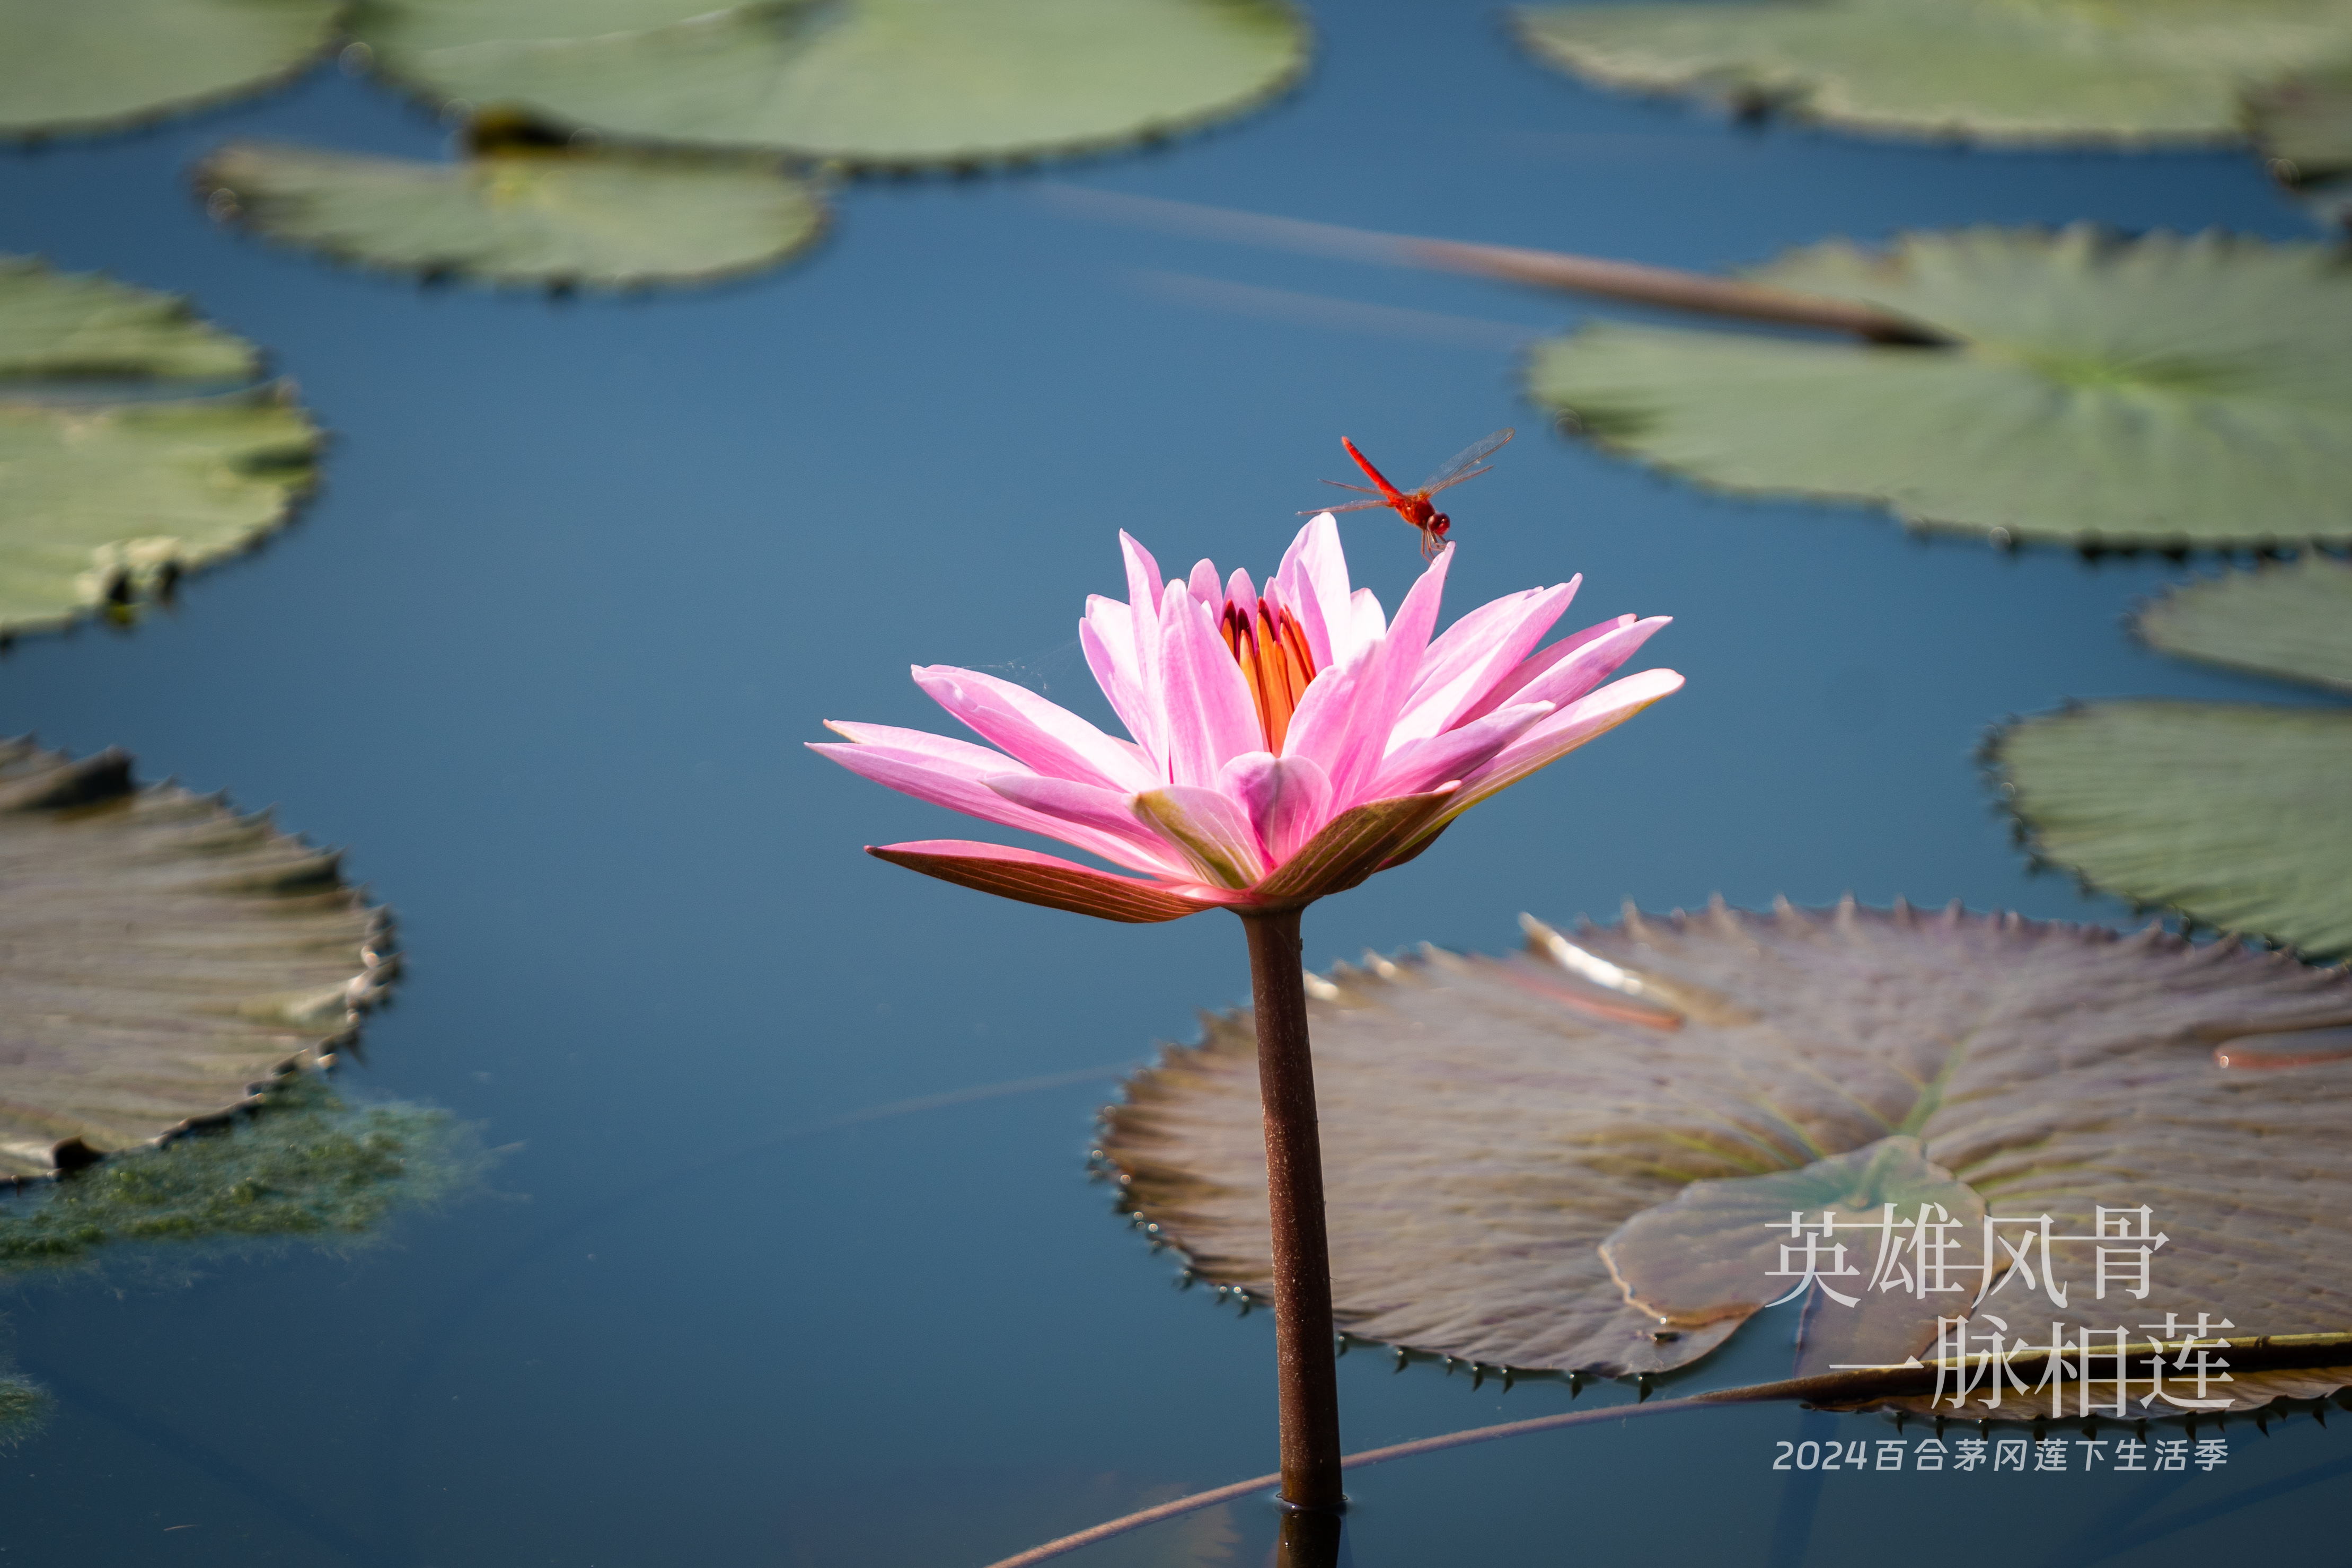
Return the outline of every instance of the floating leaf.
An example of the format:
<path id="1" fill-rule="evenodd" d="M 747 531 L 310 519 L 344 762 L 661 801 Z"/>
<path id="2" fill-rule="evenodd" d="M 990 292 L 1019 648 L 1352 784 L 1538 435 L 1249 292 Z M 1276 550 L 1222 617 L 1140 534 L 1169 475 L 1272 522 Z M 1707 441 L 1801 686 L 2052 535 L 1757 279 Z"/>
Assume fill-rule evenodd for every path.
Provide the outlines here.
<path id="1" fill-rule="evenodd" d="M 42 1174 L 168 1135 L 244 1107 L 278 1074 L 330 1061 L 392 975 L 385 918 L 338 878 L 335 855 L 312 849 L 256 817 L 169 784 L 133 787 L 129 756 L 116 750 L 79 760 L 16 740 L 0 742 L 0 988 L 9 998 L 7 1031 L 0 1042 L 0 1174 Z"/>
<path id="2" fill-rule="evenodd" d="M 299 72 L 332 42 L 339 6 L 334 0 L 13 0 L 0 8 L 0 137 L 73 134 L 118 129 L 254 91 Z"/>
<path id="3" fill-rule="evenodd" d="M 308 1075 L 273 1084 L 252 1112 L 226 1126 L 120 1154 L 12 1197 L 0 1195 L 0 1272 L 53 1267 L 80 1260 L 110 1244 L 309 1237 L 345 1243 L 373 1226 L 393 1207 L 444 1198 L 480 1160 L 445 1111 L 401 1102 L 352 1106 Z"/>
<path id="4" fill-rule="evenodd" d="M 2260 87 L 2247 94 L 2246 107 L 2254 133 L 2279 174 L 2293 184 L 2352 171 L 2352 68 L 2316 75 L 2290 78 Z"/>
<path id="5" fill-rule="evenodd" d="M 285 386 L 175 401 L 79 401 L 76 380 L 216 381 L 248 378 L 259 363 L 252 346 L 194 319 L 183 300 L 90 276 L 58 274 L 37 261 L 0 257 L 0 639 L 108 605 L 120 606 L 166 589 L 183 573 L 242 551 L 281 522 L 312 483 L 320 435 Z"/>
<path id="6" fill-rule="evenodd" d="M 491 282 L 612 287 L 709 279 L 772 267 L 813 241 L 824 227 L 824 209 L 814 188 L 765 161 L 738 157 L 539 149 L 487 152 L 450 164 L 371 157 L 245 142 L 224 148 L 199 166 L 195 181 L 216 216 L 237 217 L 270 237 L 369 265 L 430 275 L 455 273 Z"/>
<path id="7" fill-rule="evenodd" d="M 1864 301 L 1920 322 L 1952 346 L 1906 348 L 1752 334 L 1600 324 L 1538 348 L 1529 374 L 1535 395 L 1563 408 L 1600 444 L 1727 489 L 1879 502 L 1915 526 L 2089 546 L 2217 547 L 2352 538 L 2352 266 L 2326 247 L 2205 235 L 2120 239 L 2079 225 L 2063 231 L 1979 229 L 1902 237 L 1884 254 L 1835 241 L 1794 251 L 1753 275 L 1759 281 L 1805 293 Z"/>
<path id="8" fill-rule="evenodd" d="M 2292 565 L 2272 565 L 2254 572 L 2232 571 L 2222 577 L 2174 589 L 2139 613 L 2136 627 L 2144 640 L 2160 650 L 2229 667 L 2352 691 L 2352 565 L 2312 552 Z"/>
<path id="9" fill-rule="evenodd" d="M 2151 143 L 2235 141 L 2242 134 L 2239 99 L 2243 83 L 2307 68 L 2315 60 L 2352 57 L 2352 8 L 2338 0 L 2173 0 L 2168 4 L 2119 5 L 2083 0 L 1778 0 L 1762 4 L 1536 6 L 1514 14 L 1519 37 L 1543 60 L 1602 85 L 1725 98 L 1745 111 L 1769 109 L 1872 134 L 1960 138 L 2011 143 Z"/>
<path id="10" fill-rule="evenodd" d="M 2352 712 L 2245 704 L 2147 700 L 2104 703 L 2019 721 L 1997 736 L 1990 754 L 2008 783 L 2009 803 L 2038 855 L 2126 900 L 2175 910 L 2215 928 L 2265 937 L 2319 955 L 2352 952 L 2352 834 L 2347 834 L 2347 798 L 2352 798 Z"/>
<path id="11" fill-rule="evenodd" d="M 555 120 L 635 140 L 772 149 L 877 165 L 936 165 L 1090 151 L 1169 135 L 1247 111 L 1285 89 L 1304 70 L 1308 40 L 1302 20 L 1281 0 L 853 0 L 825 6 L 748 5 L 714 10 L 682 0 L 603 0 L 584 12 L 565 0 L 504 0 L 480 6 L 452 0 L 366 0 L 352 24 L 385 71 L 439 99 L 522 107 Z"/>
<path id="12" fill-rule="evenodd" d="M 184 298 L 129 287 L 103 278 L 58 272 L 37 258 L 0 257 L 0 383 L 30 378 L 209 381 L 244 381 L 259 372 L 259 357 L 251 345 L 196 318 Z"/>
<path id="13" fill-rule="evenodd" d="M 2323 1333 L 2352 1327 L 2352 1263 L 2331 1240 L 2352 1194 L 2352 1148 L 2339 1133 L 2352 1102 L 2352 1055 L 2294 1048 L 2352 1021 L 2352 976 L 2225 944 L 2195 947 L 2154 927 L 2134 935 L 2004 917 L 1872 911 L 1846 903 L 1831 911 L 1643 917 L 1566 936 L 1531 921 L 1531 952 L 1500 960 L 1441 952 L 1339 970 L 1308 987 L 1339 1324 L 1351 1335 L 1494 1367 L 1639 1373 L 1685 1365 L 1719 1343 L 1749 1309 L 1708 1275 L 1730 1252 L 1633 1272 L 1655 1300 L 1633 1305 L 1601 1250 L 1676 1230 L 1708 1204 L 1690 1184 L 1765 1181 L 1777 1194 L 1854 1187 L 1853 1153 L 1910 1142 L 1931 1166 L 1874 1190 L 1945 1192 L 1963 1183 L 1998 1216 L 2052 1215 L 2062 1234 L 2089 1235 L 2095 1207 L 2150 1206 L 2166 1235 L 2148 1301 L 2095 1297 L 2092 1247 L 2062 1241 L 2053 1250 L 2074 1291 L 2064 1310 L 2010 1281 L 1986 1305 L 2019 1321 L 2105 1328 L 2145 1321 L 2147 1308 L 2226 1316 L 2244 1333 Z M 1127 1102 L 1108 1111 L 1104 1152 L 1127 1179 L 1127 1200 L 1207 1279 L 1263 1297 L 1271 1289 L 1254 1036 L 1238 1013 L 1130 1080 Z M 2215 1047 L 2243 1039 L 2265 1047 L 2268 1070 L 2219 1066 Z"/>
<path id="14" fill-rule="evenodd" d="M 36 1385 L 0 1374 L 0 1445 L 5 1445 L 23 1436 L 38 1423 L 47 1408 L 47 1399 Z"/>

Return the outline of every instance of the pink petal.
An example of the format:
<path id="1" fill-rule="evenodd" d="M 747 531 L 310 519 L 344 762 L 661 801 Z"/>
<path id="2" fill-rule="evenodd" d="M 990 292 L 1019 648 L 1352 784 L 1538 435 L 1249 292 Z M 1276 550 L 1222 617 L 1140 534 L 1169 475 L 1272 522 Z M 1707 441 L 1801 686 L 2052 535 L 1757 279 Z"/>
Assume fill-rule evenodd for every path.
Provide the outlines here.
<path id="1" fill-rule="evenodd" d="M 1530 590 L 1491 602 L 1465 616 L 1431 644 L 1404 710 L 1391 734 L 1390 746 L 1444 732 L 1521 665 L 1570 603 L 1581 577 L 1551 587 Z"/>
<path id="2" fill-rule="evenodd" d="M 1255 830 L 1243 807 L 1213 789 L 1174 785 L 1134 795 L 1135 815 L 1183 853 L 1201 879 L 1212 885 L 1235 890 L 1249 889 L 1265 876 L 1268 867 Z"/>
<path id="3" fill-rule="evenodd" d="M 1158 783 L 1118 742 L 1078 716 L 1017 685 L 978 672 L 943 666 L 918 667 L 912 673 L 917 684 L 952 715 L 1035 772 L 1128 793 Z"/>
<path id="4" fill-rule="evenodd" d="M 1156 716 L 1147 700 L 1140 672 L 1136 667 L 1132 618 L 1128 605 L 1097 596 L 1089 598 L 1087 617 L 1079 627 L 1079 642 L 1089 668 L 1112 707 L 1131 735 L 1140 738 L 1155 732 Z M 1158 772 L 1149 754 L 1139 745 L 1133 748 L 1144 771 L 1157 781 Z"/>
<path id="5" fill-rule="evenodd" d="M 1160 696 L 1170 783 L 1211 787 L 1223 765 L 1234 756 L 1264 747 L 1263 731 L 1239 665 L 1216 629 L 1210 609 L 1178 584 L 1171 584 L 1161 605 Z"/>
<path id="6" fill-rule="evenodd" d="M 1530 657 L 1501 680 L 1480 701 L 1464 713 L 1464 721 L 1480 716 L 1515 700 L 1527 684 L 1580 649 L 1600 638 L 1635 624 L 1637 617 L 1629 613 L 1595 625 L 1570 636 Z"/>
<path id="7" fill-rule="evenodd" d="M 1564 707 L 1587 694 L 1632 657 L 1653 636 L 1672 620 L 1660 616 L 1609 630 L 1519 686 L 1513 699 L 1514 703 L 1544 700 Z"/>
<path id="8" fill-rule="evenodd" d="M 1136 741 L 1156 757 L 1164 755 L 1164 744 L 1159 725 L 1160 683 L 1158 673 L 1159 607 L 1162 595 L 1162 580 L 1155 561 L 1141 544 L 1122 531 L 1120 538 L 1129 593 L 1129 607 L 1132 638 L 1132 667 L 1139 694 L 1137 712 L 1146 727 L 1138 729 L 1131 720 L 1129 724 Z"/>
<path id="9" fill-rule="evenodd" d="M 1384 636 L 1388 626 L 1379 601 L 1370 587 L 1355 590 L 1349 597 L 1348 610 L 1352 621 L 1348 647 L 1360 650 Z M 1335 637 L 1335 653 L 1344 656 Z"/>
<path id="10" fill-rule="evenodd" d="M 1197 601 L 1213 609 L 1222 607 L 1223 601 L 1222 583 L 1213 561 L 1203 558 L 1195 564 L 1189 580 L 1189 591 Z"/>
<path id="11" fill-rule="evenodd" d="M 1546 766 L 1570 752 L 1633 717 L 1653 703 L 1680 689 L 1685 679 L 1673 670 L 1653 669 L 1619 680 L 1559 710 L 1529 729 L 1463 782 L 1463 789 L 1444 816 L 1447 820 Z"/>
<path id="12" fill-rule="evenodd" d="M 1182 879 L 1191 879 L 1197 874 L 1189 858 L 1172 850 L 1165 838 L 1136 816 L 1133 794 L 1029 773 L 1000 773 L 982 779 L 982 784 L 1011 803 L 1079 827 L 1108 834 L 1130 846 L 1121 863 Z"/>
<path id="13" fill-rule="evenodd" d="M 1220 904 L 1034 852 L 972 841 L 934 840 L 867 847 L 867 853 L 891 863 L 966 887 L 1013 900 L 1118 921 L 1139 923 L 1174 920 Z"/>
<path id="14" fill-rule="evenodd" d="M 1286 733 L 1284 756 L 1306 756 L 1318 763 L 1331 782 L 1333 808 L 1342 810 L 1371 798 L 1368 792 L 1387 750 L 1389 737 L 1414 676 L 1420 668 L 1441 600 L 1453 547 L 1446 547 L 1422 575 L 1400 607 L 1395 623 L 1355 658 L 1319 674 L 1303 696 Z"/>
<path id="15" fill-rule="evenodd" d="M 1253 611 L 1259 596 L 1246 571 L 1237 567 L 1231 575 L 1223 590 L 1223 597 L 1220 604 L 1227 602 L 1233 603 Z"/>
<path id="16" fill-rule="evenodd" d="M 965 776 L 974 778 L 1018 767 L 1014 760 L 995 750 L 959 739 L 891 726 L 848 721 L 825 721 L 825 727 L 856 743 L 887 747 L 898 752 L 931 759 Z"/>
<path id="17" fill-rule="evenodd" d="M 1550 702 L 1518 704 L 1435 736 L 1406 742 L 1388 756 L 1369 792 L 1375 799 L 1423 793 L 1443 784 L 1461 781 L 1555 710 Z"/>
<path id="18" fill-rule="evenodd" d="M 1052 837 L 1103 858 L 1140 870 L 1158 870 L 1159 858 L 1143 857 L 1129 841 L 1019 805 L 981 783 L 976 773 L 949 762 L 878 744 L 814 744 L 809 748 L 866 778 L 914 797 L 1005 826 Z M 1002 774 L 1009 759 L 998 759 L 990 774 Z"/>
<path id="19" fill-rule="evenodd" d="M 1241 804 L 1274 864 L 1278 867 L 1299 850 L 1328 820 L 1331 793 L 1328 779 L 1318 765 L 1307 758 L 1280 759 L 1266 752 L 1252 752 L 1231 760 L 1220 773 L 1217 791 Z"/>
<path id="20" fill-rule="evenodd" d="M 1335 516 L 1328 512 L 1314 517 L 1300 531 L 1285 557 L 1278 577 L 1286 603 L 1299 618 L 1318 668 L 1330 666 L 1356 649 L 1347 568 Z"/>
<path id="21" fill-rule="evenodd" d="M 1337 816 L 1254 892 L 1256 902 L 1271 905 L 1302 903 L 1359 884 L 1405 846 L 1431 832 L 1429 825 L 1444 813 L 1456 790 L 1450 784 L 1432 793 L 1364 804 Z"/>

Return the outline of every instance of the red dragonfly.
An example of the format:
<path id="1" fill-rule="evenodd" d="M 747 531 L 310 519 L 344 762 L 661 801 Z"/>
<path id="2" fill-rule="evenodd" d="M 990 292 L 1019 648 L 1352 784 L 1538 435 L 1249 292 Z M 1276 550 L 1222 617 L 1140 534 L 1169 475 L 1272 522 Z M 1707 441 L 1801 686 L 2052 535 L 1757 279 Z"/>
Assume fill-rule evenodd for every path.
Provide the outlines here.
<path id="1" fill-rule="evenodd" d="M 1392 509 L 1423 534 L 1422 552 L 1425 559 L 1434 555 L 1450 527 L 1450 517 L 1434 510 L 1429 499 L 1436 492 L 1486 472 L 1492 465 L 1483 461 L 1515 437 L 1515 429 L 1507 426 L 1479 440 L 1453 458 L 1418 489 L 1402 493 L 1391 484 L 1346 437 L 1341 445 L 1363 473 L 1372 480 L 1375 489 L 1327 480 L 1321 482 L 1374 496 L 1373 500 L 1350 502 L 1316 510 L 1343 511 L 1384 507 Z M 1303 510 L 1298 515 L 1315 515 Z"/>

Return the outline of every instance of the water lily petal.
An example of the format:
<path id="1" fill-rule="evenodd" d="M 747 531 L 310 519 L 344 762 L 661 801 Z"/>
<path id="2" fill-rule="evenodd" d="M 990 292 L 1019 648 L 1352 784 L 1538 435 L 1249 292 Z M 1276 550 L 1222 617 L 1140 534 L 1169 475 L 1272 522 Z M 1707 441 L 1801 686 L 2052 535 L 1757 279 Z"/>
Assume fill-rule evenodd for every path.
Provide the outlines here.
<path id="1" fill-rule="evenodd" d="M 1609 630 L 1552 664 L 1535 678 L 1519 686 L 1513 703 L 1547 700 L 1563 708 L 1591 691 L 1632 657 L 1653 635 L 1670 623 L 1671 617 L 1656 616 Z"/>
<path id="2" fill-rule="evenodd" d="M 1295 539 L 1276 576 L 1286 605 L 1298 616 L 1319 669 L 1357 650 L 1348 572 L 1335 516 L 1326 511 L 1310 520 Z"/>
<path id="3" fill-rule="evenodd" d="M 1453 547 L 1447 546 L 1421 576 L 1399 609 L 1396 622 L 1352 659 L 1320 673 L 1303 696 L 1286 733 L 1283 754 L 1314 759 L 1331 781 L 1334 806 L 1343 809 L 1370 798 L 1369 789 L 1386 752 L 1387 738 L 1421 664 L 1439 606 Z"/>
<path id="4" fill-rule="evenodd" d="M 1217 631 L 1211 610 L 1179 584 L 1171 584 L 1162 597 L 1160 658 L 1165 755 L 1171 784 L 1204 787 L 1213 786 L 1219 771 L 1230 758 L 1264 746 L 1264 733 L 1242 669 Z"/>
<path id="5" fill-rule="evenodd" d="M 981 779 L 981 784 L 1013 804 L 1079 827 L 1108 834 L 1130 846 L 1123 864 L 1184 880 L 1192 880 L 1199 875 L 1192 860 L 1136 816 L 1133 794 L 1029 773 L 1000 773 Z"/>
<path id="6" fill-rule="evenodd" d="M 1454 727 L 1496 686 L 1519 668 L 1568 606 L 1580 584 L 1580 575 L 1564 584 L 1508 595 L 1470 612 L 1431 642 L 1404 709 L 1389 738 L 1391 754 L 1403 743 L 1439 734 Z"/>
<path id="7" fill-rule="evenodd" d="M 1220 900 L 1199 900 L 1161 887 L 1103 872 L 1035 852 L 971 841 L 932 840 L 867 847 L 866 852 L 881 859 L 948 881 L 1016 900 L 1122 922 L 1139 923 L 1171 921 L 1218 906 Z"/>
<path id="8" fill-rule="evenodd" d="M 1636 624 L 1637 616 L 1627 613 L 1587 627 L 1532 655 L 1491 689 L 1486 697 L 1465 712 L 1463 721 L 1478 717 L 1518 698 L 1518 694 L 1529 682 L 1596 639 Z"/>
<path id="9" fill-rule="evenodd" d="M 1423 793 L 1444 783 L 1458 782 L 1487 762 L 1518 736 L 1555 710 L 1554 703 L 1539 702 L 1517 704 L 1431 738 L 1411 742 L 1388 755 L 1369 791 L 1375 799 Z"/>
<path id="10" fill-rule="evenodd" d="M 809 748 L 869 780 L 928 802 L 1011 828 L 1055 838 L 1075 847 L 1138 870 L 1157 871 L 1160 857 L 1142 855 L 1129 840 L 1020 805 L 980 782 L 980 774 L 934 757 L 904 752 L 887 745 L 821 743 Z M 1007 772 L 1002 760 L 988 772 L 996 775 Z"/>
<path id="11" fill-rule="evenodd" d="M 1164 586 L 1155 560 L 1139 542 L 1122 531 L 1119 536 L 1129 592 L 1129 606 L 1133 643 L 1133 668 L 1141 697 L 1136 715 L 1142 720 L 1143 728 L 1129 722 L 1135 740 L 1156 758 L 1165 758 L 1165 747 L 1160 727 L 1161 690 L 1158 669 L 1160 632 L 1159 609 Z"/>
<path id="12" fill-rule="evenodd" d="M 1458 788 L 1449 784 L 1431 793 L 1363 804 L 1334 818 L 1289 860 L 1255 889 L 1255 900 L 1265 904 L 1300 903 L 1357 885 L 1409 843 L 1430 830 L 1430 825 L 1444 812 Z"/>
<path id="13" fill-rule="evenodd" d="M 1201 879 L 1213 886 L 1237 890 L 1252 888 L 1265 876 L 1268 867 L 1257 833 L 1243 805 L 1211 788 L 1173 785 L 1133 796 L 1135 814 L 1183 852 Z"/>
<path id="14" fill-rule="evenodd" d="M 1558 710 L 1526 731 L 1464 781 L 1461 793 L 1444 815 L 1447 820 L 1626 721 L 1685 684 L 1682 676 L 1672 670 L 1652 669 L 1618 680 Z"/>
<path id="15" fill-rule="evenodd" d="M 1130 735 L 1140 737 L 1154 731 L 1157 718 L 1149 702 L 1136 653 L 1132 615 L 1129 605 L 1097 595 L 1089 597 L 1087 616 L 1079 626 L 1079 642 L 1091 673 Z M 1132 742 L 1129 743 L 1145 771 L 1160 782 L 1151 755 Z"/>
<path id="16" fill-rule="evenodd" d="M 1087 721 L 1032 691 L 995 677 L 953 667 L 916 667 L 912 675 L 919 687 L 962 722 L 1036 773 L 1128 793 L 1158 782 L 1127 750 Z"/>
<path id="17" fill-rule="evenodd" d="M 1019 766 L 1015 760 L 996 750 L 955 738 L 892 726 L 849 721 L 824 721 L 825 727 L 856 743 L 886 746 L 905 752 L 929 758 L 960 772 L 961 775 L 976 779 L 988 773 L 1013 770 Z"/>
<path id="18" fill-rule="evenodd" d="M 1213 608 L 1221 608 L 1223 601 L 1223 584 L 1213 560 L 1204 558 L 1195 563 L 1188 582 L 1189 591 L 1197 601 Z"/>
<path id="19" fill-rule="evenodd" d="M 1283 759 L 1265 752 L 1252 752 L 1231 760 L 1221 772 L 1216 787 L 1221 794 L 1241 804 L 1274 864 L 1278 867 L 1297 854 L 1328 821 L 1331 795 L 1329 781 L 1317 763 L 1304 757 Z"/>

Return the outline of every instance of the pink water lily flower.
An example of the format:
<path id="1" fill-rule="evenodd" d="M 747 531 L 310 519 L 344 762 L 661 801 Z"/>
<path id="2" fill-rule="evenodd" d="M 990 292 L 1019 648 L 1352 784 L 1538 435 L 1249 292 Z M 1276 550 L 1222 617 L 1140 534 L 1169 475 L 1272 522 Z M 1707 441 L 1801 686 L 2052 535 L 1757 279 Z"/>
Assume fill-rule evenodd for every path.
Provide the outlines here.
<path id="1" fill-rule="evenodd" d="M 1683 685 L 1675 672 L 1653 669 L 1601 686 L 1668 618 L 1619 616 L 1538 649 L 1581 579 L 1498 598 L 1433 636 L 1452 546 L 1438 553 L 1390 621 L 1370 590 L 1351 590 L 1335 520 L 1326 512 L 1304 527 L 1263 590 L 1238 569 L 1225 581 L 1205 559 L 1185 579 L 1164 583 L 1151 555 L 1122 532 L 1129 601 L 1090 596 L 1079 635 L 1091 670 L 1133 739 L 1119 739 L 1027 689 L 971 669 L 918 666 L 915 682 L 989 745 L 877 724 L 829 722 L 847 742 L 813 746 L 863 777 L 1003 826 L 1044 834 L 1141 875 L 1122 876 L 1031 850 L 959 839 L 868 847 L 878 858 L 982 891 L 1120 921 L 1166 921 L 1222 906 L 1247 915 L 1297 908 L 1418 855 L 1459 814 L 1618 724 Z"/>

